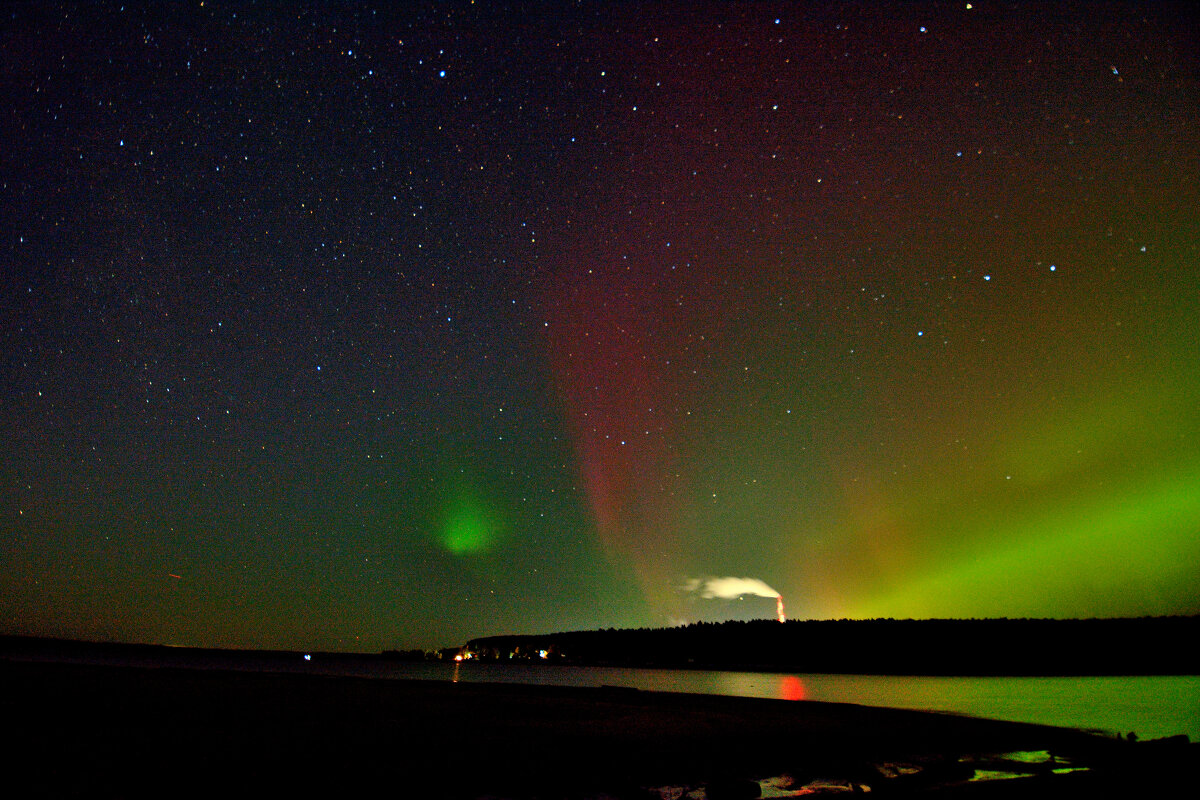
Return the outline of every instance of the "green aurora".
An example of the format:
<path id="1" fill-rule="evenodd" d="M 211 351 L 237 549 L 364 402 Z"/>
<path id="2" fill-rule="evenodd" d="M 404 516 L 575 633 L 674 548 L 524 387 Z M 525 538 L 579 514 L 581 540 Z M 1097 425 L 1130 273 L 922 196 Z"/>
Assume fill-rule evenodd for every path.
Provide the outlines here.
<path id="1" fill-rule="evenodd" d="M 0 323 L 0 629 L 7 632 L 201 645 L 365 650 L 446 645 L 482 635 L 643 626 L 775 613 L 770 598 L 704 600 L 682 590 L 690 578 L 757 578 L 783 595 L 790 618 L 1200 615 L 1200 24 L 1187 4 L 793 4 L 553 4 L 520 12 L 493 4 L 379 5 L 353 1 L 291 13 L 275 7 L 33 3 L 14 10 L 4 29 L 5 155 Z"/>

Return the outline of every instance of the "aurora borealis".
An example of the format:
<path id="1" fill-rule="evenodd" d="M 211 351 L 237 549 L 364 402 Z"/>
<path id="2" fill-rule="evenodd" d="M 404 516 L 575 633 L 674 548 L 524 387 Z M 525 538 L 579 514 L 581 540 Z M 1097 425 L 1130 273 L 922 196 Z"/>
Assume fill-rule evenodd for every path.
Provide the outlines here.
<path id="1" fill-rule="evenodd" d="M 760 579 L 784 595 L 789 618 L 1200 614 L 1200 25 L 1188 4 L 827 3 L 269 4 L 195 2 L 148 9 L 132 3 L 15 5 L 0 28 L 3 87 L 0 313 L 0 631 L 190 645 L 360 650 L 453 644 L 484 635 L 669 624 L 705 613 L 682 587 L 713 575 Z"/>

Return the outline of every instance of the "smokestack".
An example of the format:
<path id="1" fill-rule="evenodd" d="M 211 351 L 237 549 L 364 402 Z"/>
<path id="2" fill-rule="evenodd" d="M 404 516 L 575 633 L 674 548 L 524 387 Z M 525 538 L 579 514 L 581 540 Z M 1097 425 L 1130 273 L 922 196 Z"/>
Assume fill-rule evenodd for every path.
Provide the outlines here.
<path id="1" fill-rule="evenodd" d="M 777 595 L 776 600 L 777 620 L 782 623 L 786 621 L 786 617 L 782 595 Z"/>

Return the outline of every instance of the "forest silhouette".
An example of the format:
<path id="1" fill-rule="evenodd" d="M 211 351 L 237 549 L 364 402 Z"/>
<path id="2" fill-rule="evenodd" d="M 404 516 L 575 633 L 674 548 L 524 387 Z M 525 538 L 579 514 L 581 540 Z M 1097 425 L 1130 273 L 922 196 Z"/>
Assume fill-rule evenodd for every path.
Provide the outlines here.
<path id="1" fill-rule="evenodd" d="M 764 670 L 827 673 L 952 675 L 1089 675 L 1200 674 L 1200 657 L 1187 643 L 1200 640 L 1200 616 L 1105 619 L 819 620 L 779 622 L 774 620 L 703 622 L 674 628 L 610 629 L 538 635 L 486 636 L 470 640 L 460 652 L 468 659 L 649 667 Z"/>

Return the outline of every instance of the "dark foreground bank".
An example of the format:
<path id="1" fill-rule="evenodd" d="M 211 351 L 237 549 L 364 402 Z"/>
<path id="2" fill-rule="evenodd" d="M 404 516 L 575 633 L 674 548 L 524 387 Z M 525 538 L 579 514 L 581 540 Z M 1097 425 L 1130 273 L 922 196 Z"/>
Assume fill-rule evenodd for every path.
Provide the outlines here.
<path id="1" fill-rule="evenodd" d="M 1134 744 L 1064 729 L 850 705 L 643 692 L 631 690 L 379 680 L 309 675 L 0 662 L 0 709 L 8 737 L 17 742 L 4 753 L 4 785 L 24 796 L 157 796 L 375 794 L 400 797 L 656 797 L 646 787 L 708 785 L 711 799 L 757 788 L 741 781 L 789 775 L 796 787 L 821 779 L 850 782 L 890 794 L 982 797 L 1087 796 L 1101 786 L 1138 795 L 1190 785 L 1197 746 L 1175 742 Z M 986 754 L 1044 750 L 1087 771 L 1053 775 L 1049 766 L 1031 768 L 1038 776 L 991 783 L 965 783 L 974 770 L 997 766 Z"/>

